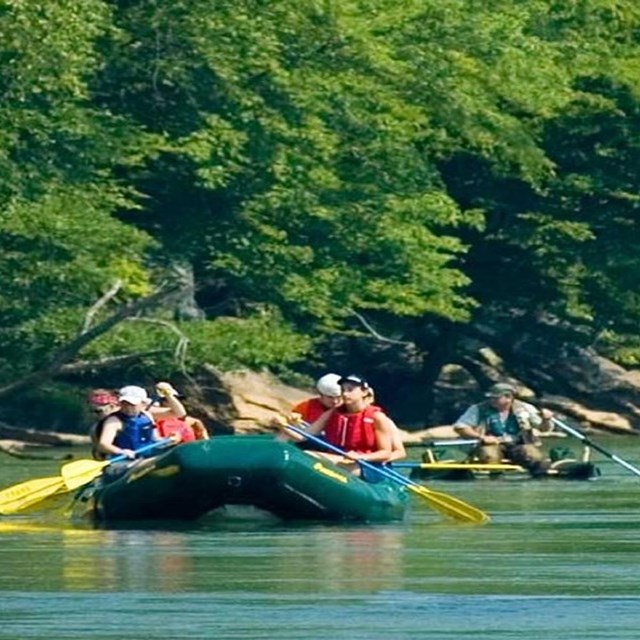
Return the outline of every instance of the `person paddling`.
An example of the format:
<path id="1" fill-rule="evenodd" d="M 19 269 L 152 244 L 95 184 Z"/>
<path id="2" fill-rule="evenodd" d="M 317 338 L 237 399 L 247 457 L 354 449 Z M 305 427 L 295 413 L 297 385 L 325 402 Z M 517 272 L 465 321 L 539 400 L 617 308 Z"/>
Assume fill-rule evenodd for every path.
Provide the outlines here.
<path id="1" fill-rule="evenodd" d="M 341 376 L 334 373 L 328 373 L 319 378 L 316 383 L 317 396 L 313 396 L 298 403 L 291 408 L 290 420 L 295 423 L 302 421 L 308 423 L 313 423 L 324 413 L 328 410 L 338 407 L 342 402 L 342 390 L 339 383 Z"/>
<path id="2" fill-rule="evenodd" d="M 480 443 L 472 453 L 481 463 L 500 463 L 505 459 L 526 468 L 534 476 L 544 475 L 550 467 L 551 461 L 544 458 L 539 448 L 539 443 L 534 429 L 548 431 L 553 428 L 553 413 L 547 409 L 538 410 L 532 405 L 515 398 L 516 390 L 514 386 L 508 383 L 496 383 L 485 394 L 487 399 L 468 408 L 453 426 L 461 437 L 479 439 Z"/>
<path id="3" fill-rule="evenodd" d="M 345 451 L 347 456 L 340 456 L 324 452 L 313 452 L 330 459 L 335 463 L 352 467 L 359 460 L 372 463 L 380 463 L 388 461 L 391 457 L 393 432 L 390 422 L 380 408 L 370 403 L 370 387 L 366 380 L 360 376 L 353 374 L 340 378 L 339 383 L 342 393 L 342 405 L 324 413 L 320 418 L 310 425 L 307 431 L 312 435 L 318 435 L 323 432 L 325 440 Z"/>
<path id="4" fill-rule="evenodd" d="M 144 388 L 134 385 L 129 385 L 120 389 L 118 395 L 118 410 L 99 421 L 95 427 L 96 453 L 102 459 L 123 455 L 130 459 L 134 459 L 136 450 L 161 438 L 156 429 L 154 416 L 148 411 L 152 402 Z M 168 383 L 158 383 L 155 388 L 167 401 L 168 407 L 163 410 L 163 414 L 184 417 L 186 412 L 182 404 L 172 393 L 173 389 Z"/>

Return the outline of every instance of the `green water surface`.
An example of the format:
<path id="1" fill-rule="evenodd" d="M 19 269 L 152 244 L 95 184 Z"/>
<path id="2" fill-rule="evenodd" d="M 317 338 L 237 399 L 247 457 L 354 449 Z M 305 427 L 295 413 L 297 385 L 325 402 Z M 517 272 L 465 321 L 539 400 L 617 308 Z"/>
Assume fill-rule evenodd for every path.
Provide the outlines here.
<path id="1" fill-rule="evenodd" d="M 87 524 L 71 524 L 64 514 L 64 503 L 54 512 L 0 517 L 0 639 L 90 639 L 293 638 L 298 639 L 363 638 L 476 638 L 489 640 L 546 638 L 579 639 L 637 639 L 640 614 L 638 567 L 640 540 L 638 499 L 640 478 L 599 454 L 594 455 L 603 475 L 595 481 L 528 480 L 481 480 L 464 484 L 437 482 L 430 486 L 472 503 L 491 514 L 492 522 L 482 528 L 446 522 L 416 498 L 406 522 L 380 526 L 285 524 L 256 512 L 237 509 L 190 524 L 170 522 L 151 527 L 133 524 L 115 529 L 96 529 Z M 2 488 L 24 479 L 57 474 L 61 461 L 21 461 L 5 456 L 0 474 Z M 601 445 L 640 467 L 640 438 L 598 437 Z"/>

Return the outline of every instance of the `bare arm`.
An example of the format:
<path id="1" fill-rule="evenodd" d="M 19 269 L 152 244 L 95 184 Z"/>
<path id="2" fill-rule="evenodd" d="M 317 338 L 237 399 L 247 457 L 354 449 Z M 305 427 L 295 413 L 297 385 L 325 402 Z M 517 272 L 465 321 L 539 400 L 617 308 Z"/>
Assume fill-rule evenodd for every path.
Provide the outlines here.
<path id="1" fill-rule="evenodd" d="M 101 433 L 97 445 L 98 450 L 102 453 L 108 456 L 113 455 L 124 455 L 130 458 L 134 458 L 135 456 L 134 452 L 129 449 L 122 449 L 116 446 L 114 442 L 118 432 L 122 428 L 122 423 L 120 419 L 114 416 L 108 418 L 103 424 Z"/>
<path id="2" fill-rule="evenodd" d="M 459 425 L 454 425 L 454 429 L 459 436 L 463 438 L 474 439 L 481 439 L 482 435 L 478 428 L 467 425 L 457 424 Z"/>
<path id="3" fill-rule="evenodd" d="M 167 382 L 158 382 L 155 386 L 157 394 L 166 402 L 166 407 L 155 407 L 151 406 L 147 409 L 156 417 L 174 417 L 180 419 L 186 417 L 187 413 L 181 401 L 178 399 L 176 390 Z"/>
<path id="4" fill-rule="evenodd" d="M 389 423 L 391 431 L 391 454 L 389 457 L 388 461 L 391 461 L 406 458 L 406 450 L 403 443 L 400 431 L 397 426 L 396 423 L 387 416 L 384 416 Z"/>
<path id="5" fill-rule="evenodd" d="M 162 418 L 173 417 L 181 419 L 187 416 L 187 412 L 180 400 L 174 396 L 169 396 L 164 399 L 167 405 L 166 407 L 153 406 L 149 408 L 149 411 L 154 418 Z"/>
<path id="6" fill-rule="evenodd" d="M 551 410 L 543 408 L 544 409 L 540 409 L 541 422 L 540 429 L 541 432 L 549 432 L 554 429 L 554 425 L 553 420 L 554 414 Z"/>
<path id="7" fill-rule="evenodd" d="M 320 417 L 305 429 L 306 432 L 312 435 L 320 435 L 323 431 L 330 416 L 334 410 L 330 409 L 323 413 Z M 281 425 L 284 427 L 277 436 L 277 439 L 284 440 L 304 441 L 306 439 L 299 434 L 294 433 L 286 429 L 286 425 Z"/>

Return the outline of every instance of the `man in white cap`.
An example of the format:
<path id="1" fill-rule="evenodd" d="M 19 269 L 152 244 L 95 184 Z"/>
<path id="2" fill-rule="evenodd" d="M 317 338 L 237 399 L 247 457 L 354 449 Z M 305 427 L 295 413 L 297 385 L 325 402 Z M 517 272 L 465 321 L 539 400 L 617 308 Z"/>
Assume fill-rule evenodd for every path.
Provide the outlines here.
<path id="1" fill-rule="evenodd" d="M 96 425 L 97 455 L 102 458 L 123 455 L 131 459 L 135 459 L 137 450 L 159 438 L 155 425 L 154 417 L 149 410 L 152 402 L 144 388 L 134 385 L 128 385 L 119 389 L 118 396 L 119 410 L 106 417 Z M 167 401 L 167 408 L 154 410 L 154 415 L 163 414 L 184 417 L 186 412 L 182 404 L 176 396 L 175 391 L 169 383 L 161 382 L 156 385 L 156 392 Z"/>
<path id="2" fill-rule="evenodd" d="M 550 461 L 543 458 L 534 429 L 545 431 L 552 430 L 553 413 L 547 409 L 538 410 L 532 405 L 515 398 L 516 388 L 508 383 L 496 383 L 486 392 L 486 401 L 470 406 L 456 422 L 453 426 L 461 437 L 479 439 L 479 444 L 473 453 L 481 463 L 499 463 L 506 459 L 524 467 L 534 476 L 544 475 L 550 466 Z"/>
<path id="3" fill-rule="evenodd" d="M 312 423 L 328 410 L 338 407 L 342 401 L 342 391 L 339 381 L 341 376 L 334 373 L 328 373 L 319 378 L 316 383 L 316 389 L 319 395 L 307 399 L 297 404 L 292 408 L 291 415 L 291 419 L 296 422 L 301 420 L 308 423 Z"/>

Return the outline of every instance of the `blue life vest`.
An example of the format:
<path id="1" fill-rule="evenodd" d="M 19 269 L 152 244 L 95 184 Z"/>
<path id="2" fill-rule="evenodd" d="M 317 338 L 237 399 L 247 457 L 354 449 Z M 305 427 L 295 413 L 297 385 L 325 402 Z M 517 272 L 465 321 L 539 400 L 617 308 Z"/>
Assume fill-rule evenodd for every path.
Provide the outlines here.
<path id="1" fill-rule="evenodd" d="M 119 412 L 115 414 L 122 422 L 122 427 L 115 436 L 113 444 L 122 449 L 136 450 L 154 441 L 154 430 L 155 426 L 153 421 L 149 415 L 145 413 L 141 413 L 136 416 L 130 416 Z M 155 455 L 155 452 L 151 451 L 140 455 Z"/>

